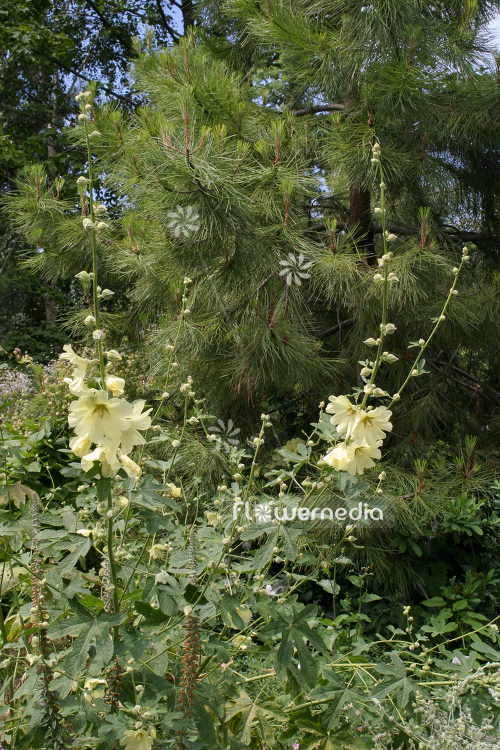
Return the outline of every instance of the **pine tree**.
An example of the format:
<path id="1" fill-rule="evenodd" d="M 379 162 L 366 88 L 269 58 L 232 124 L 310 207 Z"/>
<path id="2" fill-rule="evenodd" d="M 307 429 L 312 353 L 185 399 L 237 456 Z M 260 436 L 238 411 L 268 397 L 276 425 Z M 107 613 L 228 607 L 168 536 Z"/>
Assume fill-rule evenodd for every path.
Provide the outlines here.
<path id="1" fill-rule="evenodd" d="M 111 107 L 95 113 L 100 164 L 108 186 L 123 197 L 111 226 L 101 238 L 107 273 L 121 280 L 131 296 L 128 330 L 148 326 L 154 371 L 162 382 L 166 346 L 173 343 L 178 328 L 184 277 L 189 277 L 189 315 L 184 316 L 176 351 L 181 373 L 191 375 L 213 414 L 237 420 L 250 432 L 263 407 L 281 417 L 281 438 L 286 438 L 315 415 L 318 402 L 331 394 L 350 392 L 369 353 L 363 339 L 375 335 L 380 313 L 380 288 L 372 281 L 380 249 L 378 166 L 371 163 L 373 143 L 381 145 L 398 284 L 392 290 L 389 313 L 398 330 L 390 342 L 400 362 L 385 369 L 383 388 L 396 392 L 412 355 L 407 343 L 426 338 L 447 294 L 464 241 L 470 248 L 472 264 L 428 359 L 425 378 L 416 378 L 405 406 L 399 410 L 395 430 L 401 450 L 450 431 L 457 422 L 467 429 L 494 428 L 500 389 L 498 374 L 498 278 L 492 270 L 497 250 L 495 199 L 486 195 L 486 178 L 495 191 L 500 130 L 494 114 L 500 97 L 495 71 L 479 65 L 478 54 L 487 59 L 481 31 L 497 4 L 430 6 L 406 1 L 367 6 L 355 3 L 259 3 L 235 0 L 226 7 L 241 23 L 245 44 L 256 38 L 269 65 L 262 72 L 262 57 L 242 76 L 237 39 L 225 63 L 214 40 L 204 47 L 191 36 L 169 50 L 145 49 L 134 66 L 135 85 L 145 104 L 131 118 Z M 35 196 L 33 185 L 25 186 L 17 204 L 20 228 L 45 248 L 30 259 L 33 268 L 50 277 L 80 272 L 90 248 L 83 228 L 60 198 Z"/>

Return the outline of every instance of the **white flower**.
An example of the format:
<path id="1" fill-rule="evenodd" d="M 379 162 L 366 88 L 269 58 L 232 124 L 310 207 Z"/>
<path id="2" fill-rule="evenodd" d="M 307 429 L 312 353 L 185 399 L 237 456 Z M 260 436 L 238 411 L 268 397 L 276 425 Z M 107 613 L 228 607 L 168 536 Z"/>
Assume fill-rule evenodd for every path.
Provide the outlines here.
<path id="1" fill-rule="evenodd" d="M 81 535 L 87 538 L 92 534 L 92 530 L 83 528 L 76 530 L 76 533 Z"/>
<path id="2" fill-rule="evenodd" d="M 95 226 L 91 219 L 87 217 L 85 218 L 84 218 L 82 222 L 83 224 L 83 228 L 86 230 L 90 229 L 95 228 Z"/>
<path id="3" fill-rule="evenodd" d="M 105 332 L 100 329 L 95 329 L 97 330 L 94 330 L 92 335 L 94 340 L 100 341 L 104 339 L 105 337 Z"/>
<path id="4" fill-rule="evenodd" d="M 110 375 L 106 379 L 106 386 L 112 393 L 114 397 L 122 395 L 124 391 L 125 383 L 125 379 Z"/>
<path id="5" fill-rule="evenodd" d="M 331 466 L 338 471 L 346 471 L 353 477 L 356 473 L 363 474 L 365 469 L 375 466 L 374 459 L 381 459 L 381 453 L 378 446 L 370 446 L 365 440 L 360 444 L 355 442 L 339 444 L 322 459 L 327 464 Z"/>
<path id="6" fill-rule="evenodd" d="M 313 264 L 310 262 L 305 262 L 304 254 L 300 253 L 297 258 L 292 253 L 288 253 L 288 260 L 279 261 L 283 268 L 279 273 L 280 276 L 286 276 L 286 282 L 289 287 L 293 281 L 299 286 L 302 284 L 301 279 L 306 279 L 310 278 L 310 274 L 307 272 Z"/>
<path id="7" fill-rule="evenodd" d="M 377 273 L 373 276 L 373 280 L 375 283 L 379 283 L 384 281 L 384 277 L 379 273 Z"/>
<path id="8" fill-rule="evenodd" d="M 186 237 L 188 237 L 199 229 L 199 216 L 192 205 L 187 206 L 184 210 L 183 206 L 177 205 L 177 211 L 168 212 L 167 216 L 172 220 L 168 223 L 168 227 L 173 229 L 176 237 L 179 237 L 181 233 Z"/>
<path id="9" fill-rule="evenodd" d="M 91 327 L 96 324 L 96 320 L 94 316 L 93 315 L 89 315 L 85 318 L 84 323 L 84 325 L 87 327 Z"/>

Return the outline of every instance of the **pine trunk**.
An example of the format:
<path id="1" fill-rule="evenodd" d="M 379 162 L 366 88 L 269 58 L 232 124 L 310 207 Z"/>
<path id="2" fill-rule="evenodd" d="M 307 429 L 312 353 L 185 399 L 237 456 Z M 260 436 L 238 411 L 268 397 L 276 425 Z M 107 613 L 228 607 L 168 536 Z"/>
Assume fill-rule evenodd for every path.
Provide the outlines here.
<path id="1" fill-rule="evenodd" d="M 350 191 L 350 215 L 348 225 L 352 232 L 357 242 L 359 250 L 365 253 L 367 260 L 370 265 L 375 265 L 376 259 L 374 244 L 374 233 L 371 221 L 371 211 L 370 190 L 356 186 L 351 186 Z"/>

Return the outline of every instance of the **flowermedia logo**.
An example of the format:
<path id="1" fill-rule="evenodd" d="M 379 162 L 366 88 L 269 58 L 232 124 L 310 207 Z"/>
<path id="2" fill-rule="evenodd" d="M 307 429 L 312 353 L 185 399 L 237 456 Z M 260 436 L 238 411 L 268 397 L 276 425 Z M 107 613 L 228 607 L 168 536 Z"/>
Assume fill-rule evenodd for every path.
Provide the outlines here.
<path id="1" fill-rule="evenodd" d="M 274 519 L 280 522 L 287 522 L 296 520 L 303 521 L 359 521 L 384 523 L 385 519 L 383 508 L 377 507 L 370 508 L 367 503 L 360 502 L 350 508 L 343 506 L 335 508 L 328 507 L 316 508 L 289 506 L 273 506 L 269 503 L 260 503 L 251 509 L 249 502 L 235 501 L 233 505 L 233 520 L 237 520 L 242 512 L 248 520 L 260 523 L 270 523 Z"/>

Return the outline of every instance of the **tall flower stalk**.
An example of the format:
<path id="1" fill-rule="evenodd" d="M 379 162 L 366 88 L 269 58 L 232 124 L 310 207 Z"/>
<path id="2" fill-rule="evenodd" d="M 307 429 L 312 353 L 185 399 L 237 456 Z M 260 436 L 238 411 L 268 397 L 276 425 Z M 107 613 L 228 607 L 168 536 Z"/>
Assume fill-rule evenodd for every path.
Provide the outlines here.
<path id="1" fill-rule="evenodd" d="M 386 230 L 385 186 L 380 146 L 377 141 L 372 148 L 372 164 L 376 165 L 380 178 L 381 205 L 374 211 L 381 216 L 383 251 L 378 261 L 379 271 L 373 275 L 373 283 L 383 285 L 381 323 L 377 338 L 370 337 L 363 342 L 370 347 L 376 347 L 375 360 L 365 362 L 360 374 L 365 384 L 361 392 L 356 394 L 353 400 L 344 395 L 330 397 L 326 411 L 332 415 L 331 422 L 343 438 L 321 461 L 339 471 L 346 471 L 353 476 L 375 466 L 375 462 L 381 458 L 381 448 L 387 432 L 392 431 L 391 408 L 400 398 L 410 379 L 423 373 L 423 353 L 440 325 L 446 318 L 446 311 L 453 295 L 457 295 L 456 284 L 462 266 L 469 260 L 468 249 L 464 247 L 460 267 L 452 269 L 455 277 L 440 315 L 432 321 L 434 326 L 427 340 L 422 339 L 409 345 L 418 347 L 419 351 L 406 379 L 392 397 L 375 383 L 382 362 L 389 364 L 396 362 L 398 358 L 384 348 L 385 339 L 396 331 L 396 326 L 388 320 L 388 304 L 391 285 L 399 283 L 399 278 L 389 269 L 394 255 L 387 246 L 397 240 L 397 236 Z M 370 398 L 390 398 L 389 405 L 375 406 L 367 404 Z"/>
<path id="2" fill-rule="evenodd" d="M 92 335 L 97 347 L 97 360 L 90 360 L 76 354 L 70 345 L 66 345 L 61 358 L 70 362 L 74 367 L 72 378 L 66 379 L 71 393 L 79 398 L 70 404 L 69 424 L 77 435 L 70 440 L 70 448 L 81 460 L 82 469 L 87 472 L 93 469 L 98 473 L 98 494 L 103 502 L 107 503 L 107 546 L 106 554 L 109 567 L 109 581 L 106 587 L 106 596 L 112 594 L 113 612 L 118 613 L 120 604 L 118 590 L 117 569 L 113 550 L 114 536 L 114 512 L 110 479 L 122 468 L 129 477 L 139 479 L 142 470 L 128 455 L 136 445 L 143 445 L 145 441 L 139 430 L 147 430 L 151 426 L 150 409 L 144 411 L 145 401 L 137 401 L 133 405 L 120 396 L 124 393 L 125 381 L 109 372 L 113 362 L 121 360 L 121 355 L 115 350 L 104 351 L 105 332 L 101 328 L 100 300 L 113 297 L 113 291 L 99 287 L 98 235 L 109 227 L 100 217 L 107 209 L 95 200 L 91 139 L 99 135 L 98 131 L 90 129 L 92 107 L 90 90 L 76 95 L 81 111 L 77 118 L 83 125 L 88 161 L 88 176 L 80 176 L 77 180 L 82 202 L 83 214 L 83 230 L 89 236 L 92 254 L 92 272 L 82 271 L 77 274 L 92 311 L 85 320 L 85 325 L 92 330 Z M 94 379 L 98 387 L 87 385 L 96 362 L 98 367 Z M 114 639 L 118 639 L 118 628 L 114 627 Z M 90 286 L 92 286 L 92 303 L 90 299 Z"/>

